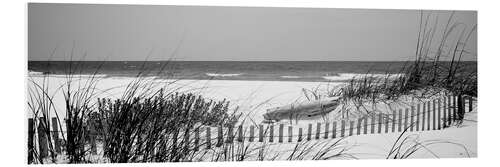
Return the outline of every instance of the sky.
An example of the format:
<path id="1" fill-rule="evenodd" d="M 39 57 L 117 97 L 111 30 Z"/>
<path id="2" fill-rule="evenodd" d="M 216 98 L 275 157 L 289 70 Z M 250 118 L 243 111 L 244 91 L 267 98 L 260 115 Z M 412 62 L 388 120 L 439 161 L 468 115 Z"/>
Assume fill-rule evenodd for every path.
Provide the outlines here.
<path id="1" fill-rule="evenodd" d="M 420 22 L 421 10 L 344 9 L 320 8 L 221 7 L 193 6 L 137 5 L 49 4 L 32 3 L 28 4 L 28 60 L 33 61 L 47 60 L 60 61 L 78 60 L 83 61 L 149 61 L 168 60 L 191 61 L 406 61 L 414 58 Z M 450 36 L 459 36 L 462 29 L 468 30 L 477 24 L 477 11 L 456 11 L 452 21 L 461 23 Z M 431 23 L 438 22 L 435 38 L 439 38 L 452 11 L 425 11 L 424 18 L 430 13 Z M 472 54 L 463 58 L 467 60 L 477 60 L 477 35 L 475 31 L 465 47 Z M 434 40 L 436 47 L 438 40 Z"/>

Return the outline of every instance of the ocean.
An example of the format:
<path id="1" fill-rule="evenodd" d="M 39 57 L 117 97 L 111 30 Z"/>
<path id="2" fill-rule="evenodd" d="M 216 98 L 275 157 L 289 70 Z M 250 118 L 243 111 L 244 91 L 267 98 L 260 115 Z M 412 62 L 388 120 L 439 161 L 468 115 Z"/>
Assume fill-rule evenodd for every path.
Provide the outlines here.
<path id="1" fill-rule="evenodd" d="M 384 76 L 388 74 L 395 76 L 399 75 L 410 63 L 401 61 L 389 61 L 385 62 L 377 61 L 273 61 L 146 61 L 148 62 L 140 61 L 28 61 L 28 69 L 31 75 L 42 75 L 47 74 L 56 75 L 64 75 L 69 73 L 79 75 L 96 75 L 102 77 L 136 77 L 138 74 L 160 78 L 207 80 L 255 80 L 278 81 L 346 81 L 358 76 L 368 74 L 376 76 Z M 463 62 L 462 65 L 469 69 L 477 70 L 477 62 Z M 449 62 L 439 62 L 443 64 L 449 64 Z"/>

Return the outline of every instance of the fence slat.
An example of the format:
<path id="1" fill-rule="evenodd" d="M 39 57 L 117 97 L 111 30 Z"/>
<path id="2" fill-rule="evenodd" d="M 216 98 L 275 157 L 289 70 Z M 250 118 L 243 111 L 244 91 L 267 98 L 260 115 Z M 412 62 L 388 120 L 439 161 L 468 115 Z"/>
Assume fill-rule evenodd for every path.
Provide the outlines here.
<path id="1" fill-rule="evenodd" d="M 419 131 L 420 129 L 420 121 L 421 105 L 419 104 L 417 104 L 416 117 L 415 124 L 416 128 L 415 126 L 415 131 Z"/>
<path id="2" fill-rule="evenodd" d="M 371 134 L 374 134 L 375 126 L 376 115 L 375 114 L 371 114 L 371 126 L 370 130 Z"/>
<path id="3" fill-rule="evenodd" d="M 187 151 L 189 149 L 190 141 L 190 129 L 186 129 L 184 132 L 184 151 Z"/>
<path id="4" fill-rule="evenodd" d="M 378 116 L 379 120 L 378 118 L 378 129 L 377 133 L 380 134 L 381 132 L 382 127 L 383 117 L 382 113 L 379 113 Z"/>
<path id="5" fill-rule="evenodd" d="M 468 106 L 469 104 L 468 108 L 469 112 L 472 112 L 473 110 L 473 97 L 472 96 L 468 96 Z"/>
<path id="6" fill-rule="evenodd" d="M 259 125 L 259 142 L 263 142 L 264 140 L 264 136 L 263 125 Z"/>
<path id="7" fill-rule="evenodd" d="M 345 120 L 342 120 L 341 123 L 341 137 L 345 137 Z"/>
<path id="8" fill-rule="evenodd" d="M 239 142 L 243 142 L 243 126 L 241 125 L 239 125 L 238 130 L 238 136 L 237 141 Z"/>
<path id="9" fill-rule="evenodd" d="M 307 141 L 308 139 L 308 141 L 311 140 L 312 130 L 312 124 L 308 124 Z"/>
<path id="10" fill-rule="evenodd" d="M 463 119 L 465 112 L 465 105 L 466 97 L 464 96 L 459 96 L 460 101 L 458 102 L 460 103 L 458 107 L 459 107 L 458 110 L 458 118 L 459 120 L 463 120 Z"/>
<path id="11" fill-rule="evenodd" d="M 270 132 L 269 130 L 270 133 L 269 138 L 269 142 L 274 142 L 274 125 L 270 125 L 270 130 L 269 128 Z"/>
<path id="12" fill-rule="evenodd" d="M 414 119 L 415 115 L 415 106 L 412 105 L 411 107 L 410 116 L 410 131 L 413 131 L 414 127 L 414 123 L 415 123 L 414 121 L 415 117 Z"/>
<path id="13" fill-rule="evenodd" d="M 358 118 L 357 124 L 357 128 L 356 126 L 357 130 L 356 134 L 359 135 L 361 134 L 362 120 L 362 118 Z"/>
<path id="14" fill-rule="evenodd" d="M 28 160 L 28 164 L 29 164 L 33 163 L 34 155 L 34 140 L 35 126 L 33 118 L 28 118 L 28 157 L 27 155 Z"/>
<path id="15" fill-rule="evenodd" d="M 427 115 L 428 113 L 427 118 L 427 128 L 428 132 L 431 128 L 430 129 L 431 125 L 431 111 L 432 113 L 431 109 L 431 105 L 430 101 L 427 101 Z"/>
<path id="16" fill-rule="evenodd" d="M 46 124 L 45 117 L 41 117 L 39 118 L 38 133 L 39 151 L 39 156 L 40 158 L 44 158 L 48 156 L 48 141 L 46 133 L 46 128 L 49 126 L 46 126 Z"/>
<path id="17" fill-rule="evenodd" d="M 349 135 L 350 136 L 354 135 L 353 134 L 354 125 L 354 121 L 350 121 Z"/>
<path id="18" fill-rule="evenodd" d="M 317 123 L 316 132 L 315 138 L 316 140 L 320 139 L 321 123 Z"/>
<path id="19" fill-rule="evenodd" d="M 210 127 L 206 127 L 206 149 L 210 149 L 211 147 L 211 129 Z"/>
<path id="20" fill-rule="evenodd" d="M 403 120 L 402 115 L 403 112 L 402 111 L 404 110 L 400 109 L 398 111 L 399 114 L 397 115 L 399 115 L 398 120 L 398 132 L 401 132 L 402 130 L 402 118 Z"/>
<path id="21" fill-rule="evenodd" d="M 432 116 L 432 126 L 433 128 L 431 129 L 435 130 L 437 129 L 436 122 L 436 99 L 433 99 L 433 103 Z"/>
<path id="22" fill-rule="evenodd" d="M 336 128 L 337 130 L 337 123 L 338 122 L 334 121 L 332 127 L 332 138 L 336 138 L 336 132 L 337 134 Z"/>
<path id="23" fill-rule="evenodd" d="M 392 125 L 391 129 L 392 127 L 392 132 L 395 132 L 397 117 L 396 112 L 397 111 L 393 110 L 392 119 Z"/>
<path id="24" fill-rule="evenodd" d="M 325 123 L 325 130 L 324 139 L 328 139 L 329 133 L 329 123 Z"/>
<path id="25" fill-rule="evenodd" d="M 364 120 L 363 124 L 364 122 L 364 128 L 363 126 L 364 130 L 363 128 L 364 134 L 367 134 L 368 128 L 368 117 L 365 117 Z"/>
<path id="26" fill-rule="evenodd" d="M 216 147 L 218 147 L 222 146 L 223 142 L 223 128 L 224 127 L 220 126 L 218 128 L 218 133 L 217 140 L 218 138 L 217 142 L 218 141 L 216 145 Z"/>
<path id="27" fill-rule="evenodd" d="M 233 143 L 234 139 L 233 126 L 228 126 L 228 131 L 226 141 L 226 143 Z"/>
<path id="28" fill-rule="evenodd" d="M 440 130 L 441 128 L 441 98 L 438 98 L 437 101 L 437 106 L 438 104 L 437 109 L 437 129 Z"/>
<path id="29" fill-rule="evenodd" d="M 278 142 L 281 143 L 283 142 L 283 134 L 284 126 L 285 125 L 281 124 L 279 126 L 279 135 Z"/>
<path id="30" fill-rule="evenodd" d="M 457 96 L 453 95 L 452 98 L 453 96 L 453 121 L 457 120 Z"/>
<path id="31" fill-rule="evenodd" d="M 424 103 L 426 102 L 422 103 L 422 129 L 420 130 L 425 131 L 426 119 L 426 103 Z"/>
<path id="32" fill-rule="evenodd" d="M 388 119 L 389 115 L 387 115 L 385 119 L 385 133 L 388 133 L 389 131 L 389 117 Z"/>
<path id="33" fill-rule="evenodd" d="M 452 123 L 452 96 L 450 95 L 448 95 L 448 102 L 447 106 L 448 112 L 448 125 L 450 126 Z"/>
<path id="34" fill-rule="evenodd" d="M 298 134 L 299 132 L 298 136 L 298 140 L 296 141 L 301 142 L 302 140 L 302 128 L 299 128 L 299 130 Z"/>
<path id="35" fill-rule="evenodd" d="M 404 129 L 405 131 L 408 127 L 408 120 L 409 116 L 408 118 L 409 110 L 408 108 L 405 109 L 404 118 Z"/>
<path id="36" fill-rule="evenodd" d="M 88 125 L 90 126 L 90 131 L 88 135 L 90 139 L 91 150 L 91 154 L 93 155 L 97 155 L 97 151 L 96 138 L 96 131 L 94 126 L 93 125 L 93 124 Z"/>
<path id="37" fill-rule="evenodd" d="M 448 98 L 445 96 L 443 98 L 443 128 L 445 128 L 447 124 L 448 121 L 447 116 L 448 115 L 447 112 L 446 105 L 448 104 L 447 101 Z"/>
<path id="38" fill-rule="evenodd" d="M 292 126 L 288 126 L 288 142 L 292 142 L 293 135 L 293 131 Z"/>
<path id="39" fill-rule="evenodd" d="M 57 153 L 61 153 L 61 147 L 59 138 L 59 134 L 57 118 L 55 117 L 53 117 L 52 120 L 52 137 L 54 141 L 54 148 L 56 152 Z"/>
<path id="40" fill-rule="evenodd" d="M 254 140 L 254 127 L 252 124 L 250 127 L 249 142 L 253 142 Z"/>
<path id="41" fill-rule="evenodd" d="M 199 127 L 195 129 L 195 137 L 194 146 L 194 150 L 197 151 L 199 150 L 199 144 L 200 136 Z"/>

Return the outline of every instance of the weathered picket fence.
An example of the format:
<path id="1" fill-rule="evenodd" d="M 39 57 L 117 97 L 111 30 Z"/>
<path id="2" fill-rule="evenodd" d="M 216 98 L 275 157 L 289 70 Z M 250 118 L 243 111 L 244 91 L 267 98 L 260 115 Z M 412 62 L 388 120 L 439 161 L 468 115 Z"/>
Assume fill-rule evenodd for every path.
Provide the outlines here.
<path id="1" fill-rule="evenodd" d="M 391 113 L 387 114 L 380 113 L 371 115 L 354 120 L 347 120 L 333 121 L 329 123 L 316 123 L 313 131 L 313 124 L 310 124 L 306 127 L 298 127 L 282 124 L 257 125 L 228 127 L 201 127 L 194 129 L 194 132 L 187 135 L 178 135 L 185 140 L 189 140 L 192 136 L 192 144 L 197 150 L 201 147 L 208 149 L 215 147 L 219 147 L 225 143 L 241 142 L 261 142 L 274 143 L 276 137 L 278 143 L 288 143 L 305 141 L 323 139 L 329 139 L 357 135 L 372 134 L 395 133 L 405 131 L 419 131 L 440 130 L 453 124 L 454 120 L 459 120 L 459 110 L 466 111 L 465 103 L 468 102 L 468 110 L 470 113 L 473 109 L 473 101 L 472 97 L 461 97 L 463 101 L 462 106 L 457 106 L 458 96 L 448 96 L 430 100 L 409 108 L 395 110 Z M 46 129 L 41 129 L 42 126 L 47 127 L 51 127 L 41 123 L 50 123 L 41 116 L 37 129 L 36 130 L 33 118 L 28 118 L 28 162 L 33 162 L 33 153 L 35 148 L 39 157 L 47 157 L 49 148 L 48 143 L 50 139 L 54 144 L 50 146 L 54 148 L 55 152 L 60 154 L 63 141 L 60 138 L 61 132 L 58 128 L 58 124 L 52 123 L 51 136 L 47 136 Z M 97 154 L 96 143 L 95 136 L 90 136 L 89 144 L 91 154 Z M 34 146 L 34 136 L 37 135 L 38 150 Z M 278 135 L 275 134 L 275 128 L 278 128 Z M 56 122 L 57 118 L 52 118 L 52 122 Z"/>

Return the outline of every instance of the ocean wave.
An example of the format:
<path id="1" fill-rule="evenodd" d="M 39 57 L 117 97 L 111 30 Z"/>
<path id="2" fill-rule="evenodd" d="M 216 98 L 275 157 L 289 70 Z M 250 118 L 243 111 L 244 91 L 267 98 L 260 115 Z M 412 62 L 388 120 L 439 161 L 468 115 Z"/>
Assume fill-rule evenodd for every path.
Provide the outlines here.
<path id="1" fill-rule="evenodd" d="M 27 73 L 31 76 L 39 75 L 43 75 L 45 73 L 41 72 L 35 71 L 30 71 Z"/>
<path id="2" fill-rule="evenodd" d="M 231 73 L 227 74 L 211 73 L 206 73 L 207 76 L 216 77 L 233 77 L 243 75 L 239 73 L 233 74 L 229 74 Z"/>
<path id="3" fill-rule="evenodd" d="M 68 77 L 67 75 L 63 74 L 49 74 L 41 72 L 29 72 L 28 75 L 30 76 L 37 77 L 41 77 L 45 76 L 59 78 L 64 78 Z M 96 75 L 88 74 L 74 74 L 70 76 L 73 78 L 105 78 L 109 76 L 105 74 L 94 74 Z"/>
<path id="4" fill-rule="evenodd" d="M 405 74 L 368 74 L 350 73 L 339 73 L 339 74 L 332 76 L 323 76 L 322 78 L 327 80 L 334 81 L 345 81 L 353 79 L 361 79 L 366 76 L 374 78 L 384 78 L 388 77 L 390 79 L 394 79 L 403 75 Z"/>
<path id="5" fill-rule="evenodd" d="M 290 79 L 294 79 L 301 78 L 300 76 L 279 76 L 282 78 Z"/>

